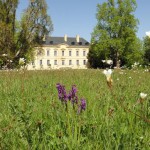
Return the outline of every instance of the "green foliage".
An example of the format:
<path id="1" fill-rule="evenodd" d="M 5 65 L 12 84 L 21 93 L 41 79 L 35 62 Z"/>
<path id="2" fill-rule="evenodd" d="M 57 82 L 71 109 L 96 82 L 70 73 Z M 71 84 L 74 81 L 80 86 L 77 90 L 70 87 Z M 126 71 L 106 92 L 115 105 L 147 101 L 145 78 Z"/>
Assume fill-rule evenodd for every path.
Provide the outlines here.
<path id="1" fill-rule="evenodd" d="M 19 54 L 17 55 L 17 59 L 18 58 L 22 57 L 26 59 L 26 63 L 27 63 L 33 59 L 34 59 L 34 48 L 38 46 L 40 47 L 43 42 L 43 40 L 42 40 L 44 36 L 50 34 L 53 29 L 52 21 L 51 20 L 50 16 L 47 15 L 47 5 L 45 1 L 46 0 L 39 0 L 33 1 L 31 0 L 30 3 L 23 16 L 20 23 L 20 30 L 18 34 L 18 40 L 17 42 L 19 46 Z"/>
<path id="2" fill-rule="evenodd" d="M 133 0 L 108 0 L 108 2 L 104 2 L 103 4 L 98 4 L 97 7 L 97 14 L 96 16 L 97 20 L 97 24 L 92 34 L 92 38 L 91 41 L 93 45 L 92 45 L 90 49 L 90 53 L 95 54 L 96 52 L 97 60 L 101 61 L 103 59 L 109 59 L 113 60 L 114 64 L 112 65 L 116 66 L 120 65 L 118 63 L 120 59 L 121 61 L 121 65 L 129 65 L 128 62 L 129 55 L 138 55 L 138 57 L 130 57 L 130 61 L 133 62 L 137 61 L 139 59 L 140 55 L 139 56 L 141 50 L 136 36 L 137 26 L 138 21 L 135 18 L 133 12 L 135 11 L 136 7 L 136 2 Z M 94 66 L 101 67 L 101 63 L 97 63 L 97 61 L 93 62 L 91 62 L 90 54 L 89 57 L 89 61 L 92 67 Z M 106 54 L 101 56 L 100 56 L 102 52 Z"/>
<path id="3" fill-rule="evenodd" d="M 108 58 L 107 56 L 110 54 L 109 51 L 105 50 L 102 49 L 102 42 L 99 46 L 99 44 L 92 44 L 89 51 L 88 56 L 88 61 L 90 65 L 89 67 L 95 68 L 100 67 L 102 67 L 103 69 L 104 65 L 103 62 L 99 60 L 109 59 Z"/>
<path id="4" fill-rule="evenodd" d="M 72 149 L 84 150 L 93 149 L 103 150 L 120 149 L 128 150 L 133 149 L 149 149 L 150 140 L 149 136 L 150 126 L 149 122 L 144 118 L 150 119 L 150 97 L 148 93 L 150 93 L 149 84 L 150 86 L 150 77 L 149 72 L 145 72 L 142 70 L 131 71 L 123 70 L 125 71 L 117 70 L 112 73 L 113 84 L 112 91 L 108 88 L 104 74 L 102 74 L 102 70 L 94 70 L 90 69 L 88 70 L 71 70 L 31 71 L 23 72 L 19 71 L 0 72 L 0 92 L 0 149 L 4 150 L 9 149 Z M 78 88 L 78 95 L 85 98 L 87 102 L 87 109 L 79 115 L 73 111 L 71 103 L 68 103 L 68 113 L 65 109 L 58 97 L 56 86 L 57 83 L 62 83 L 65 87 L 67 91 L 71 89 L 71 85 L 76 85 Z M 137 103 L 140 91 L 148 94 L 147 98 L 144 100 L 143 105 Z M 136 113 L 145 117 L 141 118 L 134 114 Z M 129 112 L 129 110 L 134 113 Z"/>
<path id="5" fill-rule="evenodd" d="M 0 4 L 0 8 L 2 13 L 0 13 L 0 35 L 1 33 L 0 42 L 0 56 L 4 63 L 3 66 L 5 65 L 6 66 L 12 68 L 13 66 L 17 67 L 19 60 L 19 58 L 25 58 L 26 62 L 27 63 L 33 59 L 34 57 L 34 48 L 38 46 L 40 47 L 43 41 L 42 40 L 44 36 L 50 34 L 53 29 L 53 25 L 50 16 L 48 16 L 47 11 L 47 5 L 45 0 L 30 0 L 29 5 L 25 11 L 20 21 L 16 21 L 16 11 L 18 4 L 18 0 L 9 0 L 5 1 L 1 1 Z M 7 59 L 4 59 L 3 60 L 2 54 L 7 54 Z M 11 59 L 12 63 L 13 64 L 8 63 L 9 60 L 9 63 Z"/>
<path id="6" fill-rule="evenodd" d="M 144 63 L 147 65 L 150 64 L 150 39 L 147 35 L 144 39 L 144 61 L 145 59 Z"/>
<path id="7" fill-rule="evenodd" d="M 142 47 L 142 41 L 140 39 L 136 39 L 133 44 L 134 45 L 132 45 L 128 48 L 130 49 L 129 51 L 125 51 L 123 54 L 122 58 L 124 59 L 121 59 L 125 62 L 123 63 L 127 65 L 125 66 L 131 67 L 131 65 L 132 65 L 136 62 L 140 63 L 138 64 L 143 64 L 143 57 L 144 53 Z"/>
<path id="8" fill-rule="evenodd" d="M 15 43 L 14 39 L 16 27 L 15 29 L 16 10 L 18 5 L 18 0 L 1 0 L 0 3 L 0 35 L 0 57 L 3 61 L 3 66 L 10 66 L 9 60 L 11 60 L 13 59 L 13 55 L 15 47 Z M 7 57 L 2 57 L 3 54 L 7 54 Z"/>

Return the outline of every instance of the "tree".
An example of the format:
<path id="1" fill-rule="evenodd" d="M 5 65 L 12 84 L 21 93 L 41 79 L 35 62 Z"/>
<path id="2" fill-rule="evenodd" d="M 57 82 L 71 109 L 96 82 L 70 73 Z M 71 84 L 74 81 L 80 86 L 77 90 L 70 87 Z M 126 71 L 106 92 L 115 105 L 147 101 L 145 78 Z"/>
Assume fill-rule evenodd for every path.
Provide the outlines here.
<path id="1" fill-rule="evenodd" d="M 97 24 L 93 31 L 91 40 L 92 46 L 91 46 L 88 58 L 90 63 L 92 67 L 93 65 L 90 61 L 91 61 L 91 56 L 98 56 L 99 62 L 103 59 L 110 59 L 114 62 L 113 66 L 115 66 L 119 67 L 119 62 L 121 59 L 121 65 L 129 65 L 127 57 L 131 54 L 138 52 L 139 52 L 140 48 L 139 50 L 138 40 L 136 36 L 137 26 L 138 20 L 134 18 L 133 12 L 135 11 L 136 7 L 136 1 L 134 0 L 108 0 L 108 2 L 104 2 L 104 3 L 100 5 L 99 3 L 97 6 L 97 12 L 96 16 L 97 20 Z M 98 66 L 96 67 L 100 67 L 102 66 Z M 136 56 L 135 59 L 137 59 Z"/>
<path id="2" fill-rule="evenodd" d="M 14 66 L 18 65 L 19 59 L 20 58 L 25 58 L 27 64 L 30 60 L 32 60 L 34 56 L 34 51 L 35 47 L 40 47 L 42 44 L 44 36 L 50 34 L 53 29 L 53 25 L 50 17 L 47 13 L 47 5 L 45 0 L 30 0 L 28 8 L 25 11 L 20 21 L 17 21 L 15 15 L 16 17 L 16 9 L 18 5 L 18 0 L 2 0 L 4 1 L 0 1 L 0 9 L 2 10 L 0 14 L 0 32 L 2 36 L 0 38 L 0 51 L 1 57 L 0 59 L 4 62 L 4 60 L 7 61 L 11 59 L 13 62 Z M 7 55 L 7 57 L 3 57 L 3 53 Z M 2 65 L 5 65 L 6 63 L 2 63 Z"/>
<path id="3" fill-rule="evenodd" d="M 34 49 L 35 47 L 39 47 L 43 44 L 43 40 L 42 40 L 45 36 L 46 35 L 50 34 L 53 29 L 53 25 L 50 17 L 47 13 L 47 5 L 45 1 L 46 0 L 30 0 L 30 3 L 23 16 L 20 23 L 20 29 L 18 32 L 18 42 L 17 40 L 18 46 L 17 58 L 24 57 L 26 60 L 26 62 L 30 61 L 33 57 L 34 53 Z"/>
<path id="4" fill-rule="evenodd" d="M 0 59 L 2 63 L 0 64 L 5 65 L 9 64 L 9 60 L 13 59 L 12 58 L 12 50 L 15 49 L 15 44 L 14 40 L 15 34 L 15 26 L 16 20 L 15 22 L 16 16 L 16 11 L 18 4 L 18 0 L 1 0 L 0 3 L 0 35 Z"/>
<path id="5" fill-rule="evenodd" d="M 150 63 L 150 37 L 146 36 L 144 39 L 144 47 L 143 45 L 144 53 L 144 61 L 145 65 L 149 65 Z"/>

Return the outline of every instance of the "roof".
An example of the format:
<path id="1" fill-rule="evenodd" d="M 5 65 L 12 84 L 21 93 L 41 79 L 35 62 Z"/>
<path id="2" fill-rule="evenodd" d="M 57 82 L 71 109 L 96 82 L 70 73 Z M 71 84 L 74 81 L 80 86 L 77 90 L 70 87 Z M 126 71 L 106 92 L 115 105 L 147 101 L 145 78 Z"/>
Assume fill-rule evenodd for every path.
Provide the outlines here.
<path id="1" fill-rule="evenodd" d="M 89 42 L 87 41 L 83 38 L 80 38 L 79 36 L 79 42 L 76 41 L 76 37 L 67 37 L 67 41 L 64 40 L 64 37 L 53 37 L 47 36 L 45 39 L 45 40 L 43 44 L 46 45 L 55 45 L 62 44 L 66 44 L 70 46 L 74 46 L 72 45 L 79 46 L 89 46 Z"/>

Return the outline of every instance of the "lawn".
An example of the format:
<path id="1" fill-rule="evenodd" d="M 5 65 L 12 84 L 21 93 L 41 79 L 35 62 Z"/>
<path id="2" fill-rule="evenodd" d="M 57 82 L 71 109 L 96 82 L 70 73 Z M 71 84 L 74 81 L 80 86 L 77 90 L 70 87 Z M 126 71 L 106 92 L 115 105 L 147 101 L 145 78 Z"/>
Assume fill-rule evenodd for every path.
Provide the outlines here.
<path id="1" fill-rule="evenodd" d="M 58 150 L 88 150 L 92 149 L 101 150 L 146 150 L 150 149 L 150 73 L 143 70 L 113 70 L 112 77 L 113 82 L 111 88 L 107 86 L 106 78 L 102 70 L 86 69 L 88 70 L 60 70 L 38 71 L 1 71 L 0 74 L 0 150 L 28 150 Z M 67 93 L 68 94 L 72 87 L 76 87 L 77 91 L 76 95 L 78 99 L 78 102 L 74 104 L 68 100 L 64 101 L 58 98 L 58 92 L 56 87 L 57 83 L 64 85 Z M 80 105 L 80 99 L 86 99 L 86 106 L 85 110 L 79 111 Z M 147 97 L 141 102 L 139 102 L 141 92 L 146 93 Z"/>

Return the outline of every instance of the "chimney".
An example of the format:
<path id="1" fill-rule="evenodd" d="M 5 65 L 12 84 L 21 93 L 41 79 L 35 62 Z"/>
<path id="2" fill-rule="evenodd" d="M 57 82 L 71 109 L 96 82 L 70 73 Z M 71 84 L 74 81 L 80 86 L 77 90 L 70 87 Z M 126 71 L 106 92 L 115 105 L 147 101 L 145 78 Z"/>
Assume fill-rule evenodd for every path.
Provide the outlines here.
<path id="1" fill-rule="evenodd" d="M 64 41 L 67 42 L 67 35 L 65 33 L 64 37 Z"/>
<path id="2" fill-rule="evenodd" d="M 76 35 L 76 42 L 79 43 L 79 40 L 80 36 L 78 35 Z"/>

